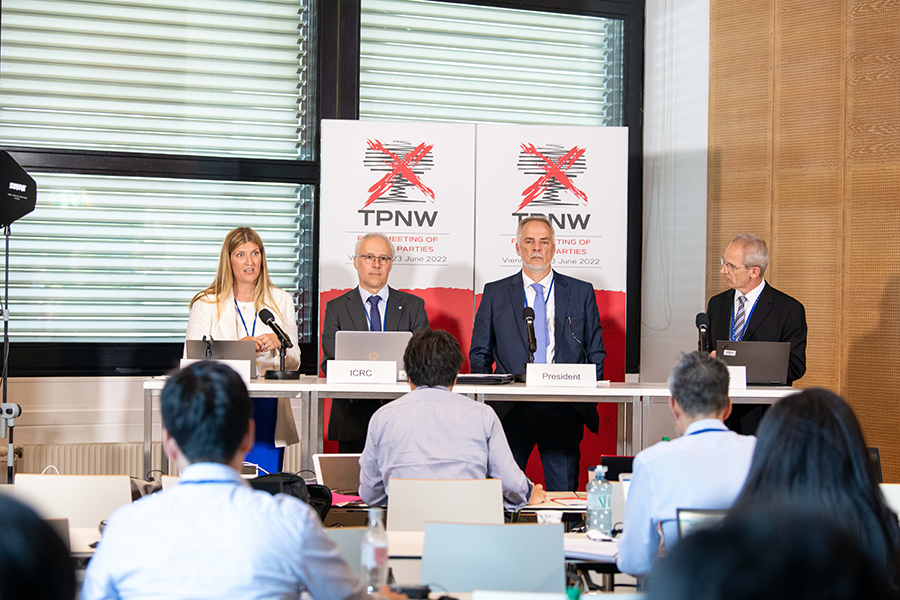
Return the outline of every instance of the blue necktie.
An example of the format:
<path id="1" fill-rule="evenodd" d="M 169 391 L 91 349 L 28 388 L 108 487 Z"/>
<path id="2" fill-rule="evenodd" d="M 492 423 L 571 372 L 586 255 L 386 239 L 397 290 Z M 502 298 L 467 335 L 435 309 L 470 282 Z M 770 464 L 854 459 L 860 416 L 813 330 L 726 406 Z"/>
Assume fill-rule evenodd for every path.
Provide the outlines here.
<path id="1" fill-rule="evenodd" d="M 537 344 L 537 349 L 534 356 L 534 363 L 539 364 L 543 364 L 547 362 L 547 350 L 549 337 L 546 310 L 546 304 L 544 298 L 542 284 L 535 283 L 530 286 L 534 289 L 535 293 L 534 307 L 535 317 L 534 327 Z"/>
<path id="2" fill-rule="evenodd" d="M 371 304 L 370 313 L 370 330 L 376 332 L 382 331 L 381 315 L 378 306 L 380 300 L 381 300 L 380 296 L 372 295 L 366 300 Z"/>

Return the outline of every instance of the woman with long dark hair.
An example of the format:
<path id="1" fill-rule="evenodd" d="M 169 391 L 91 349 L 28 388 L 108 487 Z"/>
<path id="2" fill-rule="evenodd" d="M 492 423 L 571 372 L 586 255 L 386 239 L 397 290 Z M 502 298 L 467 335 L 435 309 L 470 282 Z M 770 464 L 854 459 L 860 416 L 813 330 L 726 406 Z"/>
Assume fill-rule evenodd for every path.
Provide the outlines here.
<path id="1" fill-rule="evenodd" d="M 860 547 L 885 574 L 896 588 L 900 588 L 900 527 L 897 515 L 887 506 L 874 474 L 860 426 L 850 407 L 837 395 L 825 389 L 809 389 L 778 401 L 766 414 L 757 432 L 757 443 L 746 483 L 729 514 L 733 515 L 767 506 L 781 510 L 799 510 L 806 514 L 814 514 L 840 527 L 858 541 Z"/>

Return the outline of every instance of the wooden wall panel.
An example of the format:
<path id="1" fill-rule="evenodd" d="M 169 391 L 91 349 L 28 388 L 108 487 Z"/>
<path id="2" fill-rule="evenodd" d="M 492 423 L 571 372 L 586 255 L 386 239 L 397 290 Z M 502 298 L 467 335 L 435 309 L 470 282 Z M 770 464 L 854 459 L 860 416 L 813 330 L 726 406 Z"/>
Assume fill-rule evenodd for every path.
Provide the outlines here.
<path id="1" fill-rule="evenodd" d="M 845 383 L 842 392 L 860 419 L 869 444 L 880 448 L 886 481 L 900 482 L 900 447 L 898 443 L 900 376 L 900 346 L 896 343 L 900 333 L 900 276 L 893 265 L 900 264 L 898 189 L 900 181 L 900 168 L 884 169 L 850 169 L 847 176 L 846 201 L 848 206 L 845 271 L 843 344 L 847 354 Z"/>
<path id="2" fill-rule="evenodd" d="M 709 187 L 710 206 L 717 210 L 708 210 L 707 297 L 724 290 L 724 281 L 719 272 L 719 259 L 731 238 L 742 231 L 768 232 L 771 199 L 772 123 L 774 8 L 773 0 L 734 0 L 711 2 L 710 43 L 711 47 L 710 62 Z"/>
<path id="3" fill-rule="evenodd" d="M 877 0 L 779 0 L 752 2 L 711 0 L 710 145 L 707 290 L 710 295 L 723 289 L 717 261 L 728 238 L 743 229 L 765 236 L 773 257 L 767 279 L 805 304 L 810 332 L 807 354 L 807 375 L 797 383 L 799 387 L 824 386 L 838 391 L 852 404 L 870 444 L 881 448 L 886 481 L 900 482 L 900 443 L 896 434 L 900 421 L 900 278 L 897 269 L 880 267 L 900 263 L 900 2 Z M 761 71 L 768 55 L 772 64 L 768 75 Z M 737 92 L 734 86 L 754 86 Z"/>
<path id="4" fill-rule="evenodd" d="M 778 289 L 802 301 L 806 309 L 808 330 L 807 371 L 804 377 L 797 382 L 798 387 L 826 387 L 835 390 L 839 389 L 840 360 L 841 302 L 842 201 L 842 177 L 840 171 L 781 171 L 776 178 L 774 222 L 774 235 L 770 250 L 777 266 L 777 277 L 766 276 Z"/>

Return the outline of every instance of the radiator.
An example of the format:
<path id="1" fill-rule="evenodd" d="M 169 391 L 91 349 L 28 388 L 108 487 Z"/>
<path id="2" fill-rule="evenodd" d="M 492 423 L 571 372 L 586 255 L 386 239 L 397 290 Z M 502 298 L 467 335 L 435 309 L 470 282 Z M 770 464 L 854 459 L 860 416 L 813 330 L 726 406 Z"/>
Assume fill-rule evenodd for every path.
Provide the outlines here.
<path id="1" fill-rule="evenodd" d="M 16 458 L 15 471 L 21 473 L 41 473 L 48 465 L 53 465 L 64 475 L 86 474 L 93 475 L 119 475 L 124 474 L 145 479 L 147 474 L 141 473 L 143 462 L 143 447 L 141 443 L 128 443 L 126 444 L 80 444 L 58 445 L 29 445 L 21 446 L 21 458 Z M 297 472 L 300 468 L 301 460 L 300 443 L 285 448 L 284 471 Z M 152 461 L 153 469 L 160 469 L 161 444 L 157 442 L 152 444 Z M 169 474 L 178 476 L 177 466 L 170 462 Z M 313 473 L 303 473 L 304 477 L 314 477 Z M 154 479 L 159 473 L 153 473 Z"/>
<path id="2" fill-rule="evenodd" d="M 40 473 L 50 465 L 56 466 L 60 474 L 69 475 L 83 474 L 94 475 L 128 475 L 144 479 L 147 474 L 141 473 L 143 462 L 143 445 L 139 443 L 121 443 L 113 444 L 22 445 L 21 458 L 16 461 L 16 472 L 25 473 Z M 157 442 L 152 445 L 153 469 L 160 469 L 161 444 Z M 170 473 L 176 474 L 177 467 L 171 465 Z"/>

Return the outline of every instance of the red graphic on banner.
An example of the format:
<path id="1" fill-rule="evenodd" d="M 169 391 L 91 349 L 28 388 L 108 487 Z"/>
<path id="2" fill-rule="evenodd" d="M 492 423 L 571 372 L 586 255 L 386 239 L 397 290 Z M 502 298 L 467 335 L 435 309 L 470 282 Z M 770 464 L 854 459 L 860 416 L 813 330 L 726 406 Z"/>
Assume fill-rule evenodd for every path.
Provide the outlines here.
<path id="1" fill-rule="evenodd" d="M 555 162 L 538 151 L 533 144 L 521 144 L 522 152 L 533 155 L 544 162 L 538 166 L 547 172 L 534 183 L 523 191 L 524 200 L 516 210 L 519 211 L 542 194 L 551 180 L 555 179 L 578 198 L 586 205 L 587 201 L 587 194 L 576 187 L 565 173 L 584 153 L 587 149 L 575 147 L 570 150 Z"/>
<path id="2" fill-rule="evenodd" d="M 378 140 L 367 140 L 368 148 L 385 154 L 389 160 L 382 161 L 392 170 L 369 188 L 370 195 L 363 208 L 367 207 L 393 187 L 397 177 L 401 177 L 405 179 L 427 196 L 434 200 L 435 192 L 423 184 L 413 169 L 433 148 L 433 146 L 422 143 L 402 158 L 389 150 Z"/>

